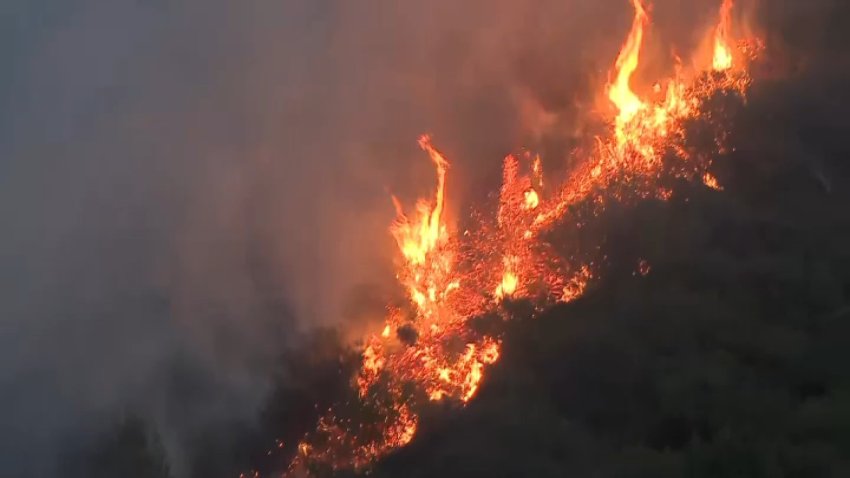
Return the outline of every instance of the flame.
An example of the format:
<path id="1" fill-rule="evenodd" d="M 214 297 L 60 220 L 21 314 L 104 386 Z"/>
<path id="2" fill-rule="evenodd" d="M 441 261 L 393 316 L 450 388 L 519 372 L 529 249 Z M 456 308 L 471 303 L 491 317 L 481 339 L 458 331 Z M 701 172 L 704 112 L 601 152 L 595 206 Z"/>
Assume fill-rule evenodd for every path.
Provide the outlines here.
<path id="1" fill-rule="evenodd" d="M 584 294 L 588 283 L 592 277 L 591 269 L 586 265 L 582 265 L 579 269 L 569 280 L 563 289 L 560 301 L 563 302 L 570 302 L 578 298 Z"/>
<path id="2" fill-rule="evenodd" d="M 744 64 L 731 68 L 717 68 L 717 45 L 722 45 L 732 61 L 728 32 L 732 0 L 723 0 L 721 19 L 715 33 L 715 60 L 712 71 L 687 73 L 679 61 L 673 76 L 654 83 L 653 93 L 643 98 L 631 89 L 631 82 L 639 66 L 642 43 L 650 18 L 642 0 L 632 0 L 635 19 L 614 65 L 613 82 L 603 86 L 617 113 L 606 120 L 611 130 L 596 139 L 596 147 L 579 155 L 560 187 L 546 182 L 539 154 L 506 155 L 495 218 L 472 217 L 474 225 L 458 236 L 445 220 L 447 160 L 426 134 L 418 142 L 434 165 L 438 181 L 432 197 L 417 201 L 413 215 L 406 214 L 398 198 L 392 197 L 397 216 L 390 229 L 399 249 L 397 279 L 407 292 L 409 305 L 389 308 L 385 323 L 364 340 L 361 369 L 352 380 L 365 415 L 377 419 L 359 424 L 343 413 L 350 404 L 323 414 L 315 430 L 304 437 L 290 466 L 290 473 L 316 465 L 360 469 L 412 440 L 419 426 L 418 408 L 424 401 L 451 401 L 461 406 L 473 399 L 483 385 L 488 367 L 499 361 L 503 338 L 476 331 L 471 319 L 499 310 L 505 298 L 530 300 L 537 309 L 556 303 L 573 301 L 583 296 L 597 275 L 594 260 L 580 255 L 562 258 L 546 240 L 546 233 L 555 223 L 579 229 L 613 202 L 625 203 L 650 198 L 667 201 L 673 193 L 658 181 L 664 174 L 687 180 L 702 180 L 709 188 L 723 189 L 708 171 L 711 160 L 703 155 L 691 155 L 683 146 L 686 121 L 701 115 L 701 106 L 719 90 L 743 95 L 750 83 Z M 649 262 L 640 259 L 636 274 L 650 274 Z M 716 142 L 722 149 L 724 136 L 719 135 Z"/>
<path id="3" fill-rule="evenodd" d="M 453 253 L 449 246 L 449 234 L 444 219 L 446 175 L 450 163 L 432 144 L 430 136 L 424 135 L 419 138 L 419 147 L 427 152 L 436 169 L 437 177 L 437 186 L 432 200 L 421 200 L 417 202 L 415 219 L 410 219 L 396 197 L 392 198 L 398 216 L 390 229 L 405 262 L 398 277 L 407 288 L 409 297 L 425 317 L 437 317 L 443 308 L 440 304 L 446 296 L 459 287 L 459 283 L 451 278 Z"/>
<path id="4" fill-rule="evenodd" d="M 730 46 L 729 33 L 731 21 L 731 12 L 734 6 L 734 0 L 723 0 L 720 10 L 720 19 L 714 34 L 714 42 L 713 67 L 715 71 L 724 71 L 730 69 L 733 63 L 732 50 Z"/>
<path id="5" fill-rule="evenodd" d="M 525 209 L 536 209 L 540 203 L 539 196 L 535 190 L 531 189 L 524 193 L 525 201 Z"/>
<path id="6" fill-rule="evenodd" d="M 722 191 L 723 187 L 719 183 L 717 179 L 713 175 L 707 172 L 703 175 L 702 180 L 705 185 L 710 188 L 718 191 Z"/>
<path id="7" fill-rule="evenodd" d="M 413 264 L 421 264 L 425 262 L 425 256 L 447 237 L 446 228 L 442 221 L 445 199 L 445 181 L 448 164 L 443 155 L 432 146 L 430 136 L 424 135 L 419 138 L 419 146 L 427 152 L 436 167 L 438 180 L 434 204 L 428 201 L 419 201 L 417 205 L 418 220 L 412 221 L 405 215 L 399 201 L 394 197 L 392 198 L 397 212 L 397 219 L 391 230 L 392 234 L 395 238 L 404 257 Z"/>
<path id="8" fill-rule="evenodd" d="M 513 295 L 516 292 L 519 280 L 515 273 L 509 271 L 504 274 L 501 284 L 497 288 L 495 295 L 498 298 L 502 298 Z"/>
<path id="9" fill-rule="evenodd" d="M 517 270 L 520 264 L 520 259 L 515 256 L 503 257 L 504 270 L 501 280 L 494 293 L 494 296 L 498 299 L 503 299 L 514 295 L 517 291 L 519 284 L 519 278 L 517 275 Z"/>
<path id="10" fill-rule="evenodd" d="M 618 110 L 618 114 L 616 118 L 616 133 L 620 143 L 625 143 L 623 129 L 645 106 L 638 96 L 631 90 L 630 81 L 632 76 L 638 67 L 645 26 L 648 24 L 649 18 L 641 0 L 632 0 L 635 14 L 630 32 L 618 56 L 615 64 L 617 72 L 615 80 L 609 87 L 608 97 Z"/>

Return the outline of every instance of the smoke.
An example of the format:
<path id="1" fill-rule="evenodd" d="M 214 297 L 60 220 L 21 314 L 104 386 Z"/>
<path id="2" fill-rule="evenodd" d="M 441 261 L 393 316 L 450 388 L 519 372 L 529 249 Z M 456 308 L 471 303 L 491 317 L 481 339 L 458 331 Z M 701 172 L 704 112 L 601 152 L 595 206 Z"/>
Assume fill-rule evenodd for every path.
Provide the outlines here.
<path id="1" fill-rule="evenodd" d="M 554 168 L 585 134 L 588 112 L 600 107 L 597 96 L 632 14 L 625 1 L 495 0 L 409 2 L 320 0 L 266 1 L 168 0 L 14 0 L 3 5 L 1 50 L 10 63 L 0 82 L 0 214 L 4 227 L 0 245 L 0 476 L 40 477 L 57 474 L 55 458 L 77 438 L 96 431 L 123 409 L 139 410 L 157 422 L 179 476 L 189 472 L 181 458 L 197 432 L 210 424 L 251 420 L 268 387 L 268 377 L 298 327 L 340 323 L 354 330 L 377 319 L 392 288 L 392 246 L 386 229 L 392 214 L 389 191 L 409 202 L 431 190 L 433 171 L 414 140 L 429 131 L 453 163 L 448 192 L 453 214 L 495 189 L 501 158 L 519 145 L 539 148 Z M 717 3 L 670 1 L 656 2 L 655 18 L 684 54 L 695 46 Z"/>

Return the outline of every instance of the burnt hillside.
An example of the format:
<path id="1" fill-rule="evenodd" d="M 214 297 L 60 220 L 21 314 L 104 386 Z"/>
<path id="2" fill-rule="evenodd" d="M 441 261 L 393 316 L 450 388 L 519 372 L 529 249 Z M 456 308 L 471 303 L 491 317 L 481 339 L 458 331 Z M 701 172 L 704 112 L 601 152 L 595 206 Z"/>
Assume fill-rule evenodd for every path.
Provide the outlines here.
<path id="1" fill-rule="evenodd" d="M 848 70 L 831 59 L 847 57 L 836 41 L 840 37 L 838 21 L 814 38 L 796 25 L 778 24 L 792 52 L 810 51 L 792 75 L 756 81 L 747 103 L 730 112 L 733 151 L 715 160 L 715 172 L 726 190 L 717 192 L 692 184 L 671 201 L 643 203 L 634 209 L 605 213 L 610 264 L 598 286 L 578 301 L 509 324 L 503 358 L 483 384 L 479 398 L 465 409 L 432 422 L 410 445 L 379 465 L 376 477 L 476 476 L 673 477 L 837 477 L 850 475 L 850 299 L 850 123 L 846 118 Z M 635 257 L 647 258 L 652 270 L 644 277 L 635 273 Z"/>
<path id="2" fill-rule="evenodd" d="M 712 173 L 724 189 L 716 192 L 697 182 L 672 181 L 672 199 L 609 207 L 585 233 L 600 239 L 605 261 L 585 295 L 573 302 L 535 313 L 526 302 L 506 305 L 516 320 L 481 325 L 498 328 L 505 345 L 500 360 L 489 371 L 474 399 L 467 406 L 444 402 L 426 408 L 413 441 L 376 464 L 368 475 L 383 478 L 406 477 L 841 477 L 850 476 L 850 218 L 850 90 L 848 3 L 837 0 L 764 2 L 758 16 L 768 52 L 753 69 L 754 82 L 746 100 L 717 97 L 708 120 L 726 124 L 730 149 L 713 159 Z M 155 427 L 131 417 L 84 452 L 69 454 L 66 477 L 236 477 L 241 471 L 256 470 L 263 476 L 278 476 L 294 454 L 299 439 L 313 427 L 325 408 L 357 400 L 349 384 L 360 364 L 358 356 L 335 331 L 320 330 L 299 335 L 281 355 L 264 408 L 251 423 L 236 421 L 200 429 L 186 448 L 181 470 L 169 465 Z M 692 138 L 700 141 L 705 124 L 694 124 Z M 187 410 L 205 400 L 188 393 Z M 178 374 L 175 381 L 191 391 L 197 388 Z M 556 229 L 551 238 L 556 247 L 562 232 Z"/>

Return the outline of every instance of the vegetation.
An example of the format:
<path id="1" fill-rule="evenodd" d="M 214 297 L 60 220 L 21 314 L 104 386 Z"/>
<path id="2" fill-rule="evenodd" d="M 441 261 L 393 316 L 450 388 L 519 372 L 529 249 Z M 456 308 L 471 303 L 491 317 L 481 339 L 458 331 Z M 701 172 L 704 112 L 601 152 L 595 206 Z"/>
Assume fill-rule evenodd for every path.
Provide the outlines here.
<path id="1" fill-rule="evenodd" d="M 714 174 L 725 189 L 721 193 L 696 184 L 676 184 L 673 200 L 610 208 L 592 233 L 603 236 L 607 259 L 599 281 L 579 300 L 535 315 L 525 304 L 512 304 L 517 319 L 506 324 L 503 356 L 486 377 L 476 399 L 463 409 L 447 407 L 427 411 L 414 442 L 377 465 L 371 476 L 382 477 L 719 477 L 850 477 L 850 235 L 850 124 L 847 120 L 849 66 L 834 63 L 848 57 L 839 20 L 823 23 L 824 12 L 804 10 L 802 2 L 785 1 L 784 23 L 767 27 L 781 39 L 790 58 L 806 58 L 800 65 L 765 65 L 745 105 L 719 102 L 717 112 L 732 121 L 729 142 L 736 148 L 716 158 Z M 232 465 L 211 470 L 198 465 L 193 476 L 232 476 L 231 470 L 254 466 L 267 473 L 286 461 L 282 455 L 266 458 L 266 450 L 283 432 L 287 450 L 319 415 L 314 405 L 342 398 L 354 359 L 340 346 L 337 338 L 322 331 L 312 343 L 317 356 L 288 361 L 257 429 L 234 436 L 227 452 L 234 457 Z M 152 446 L 136 426 L 125 425 L 94 457 L 97 472 L 87 476 L 165 477 L 167 469 Z M 819 19 L 823 33 L 815 38 L 804 24 L 807 14 Z M 193 463 L 212 463 L 211 452 L 201 451 Z M 652 269 L 644 276 L 638 272 L 638 260 L 645 260 Z"/>
<path id="2" fill-rule="evenodd" d="M 380 464 L 375 476 L 446 477 L 550 476 L 597 477 L 850 477 L 850 281 L 850 176 L 846 161 L 849 124 L 838 125 L 831 101 L 846 105 L 846 91 L 833 76 L 814 76 L 757 84 L 746 107 L 721 110 L 734 119 L 731 142 L 737 149 L 716 159 L 716 172 L 725 192 L 681 184 L 673 201 L 644 203 L 628 210 L 608 210 L 604 220 L 608 266 L 598 287 L 578 301 L 549 310 L 538 317 L 527 315 L 508 326 L 503 358 L 487 378 L 476 401 L 464 409 L 429 424 L 411 445 Z M 652 271 L 644 277 L 637 272 L 637 258 L 647 259 Z"/>

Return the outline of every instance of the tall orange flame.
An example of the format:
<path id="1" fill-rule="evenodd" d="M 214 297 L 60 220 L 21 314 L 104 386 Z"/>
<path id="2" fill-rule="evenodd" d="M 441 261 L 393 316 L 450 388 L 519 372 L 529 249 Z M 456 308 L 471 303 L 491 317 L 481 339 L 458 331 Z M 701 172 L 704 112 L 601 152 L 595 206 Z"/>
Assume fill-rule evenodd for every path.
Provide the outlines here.
<path id="1" fill-rule="evenodd" d="M 619 139 L 624 143 L 623 132 L 625 125 L 632 120 L 645 105 L 632 90 L 630 84 L 631 78 L 638 66 L 645 27 L 649 19 L 644 6 L 641 0 L 632 0 L 635 13 L 630 32 L 617 58 L 615 65 L 617 71 L 615 80 L 609 87 L 608 97 L 618 110 L 618 114 L 616 118 L 616 133 Z"/>
<path id="2" fill-rule="evenodd" d="M 724 71 L 730 69 L 733 63 L 732 50 L 730 44 L 731 14 L 734 4 L 734 0 L 723 0 L 720 10 L 720 15 L 719 22 L 716 28 L 714 36 L 713 69 L 716 71 Z"/>
<path id="3" fill-rule="evenodd" d="M 419 200 L 416 206 L 416 215 L 412 220 L 405 214 L 398 200 L 393 196 L 397 217 L 390 229 L 399 247 L 405 262 L 398 275 L 398 279 L 407 287 L 409 296 L 418 309 L 421 315 L 427 318 L 435 318 L 443 308 L 441 303 L 445 296 L 457 288 L 459 284 L 449 278 L 453 261 L 453 252 L 447 247 L 449 236 L 444 218 L 446 174 L 449 164 L 443 155 L 432 145 L 430 136 L 424 135 L 419 138 L 419 145 L 429 156 L 436 168 L 438 182 L 433 200 Z"/>
<path id="4" fill-rule="evenodd" d="M 394 197 L 392 198 L 397 212 L 397 221 L 392 225 L 391 231 L 407 261 L 413 264 L 421 264 L 425 262 L 427 254 L 446 238 L 447 234 L 445 226 L 442 221 L 445 201 L 445 182 L 448 163 L 442 154 L 434 148 L 429 135 L 422 135 L 419 140 L 420 147 L 428 153 L 437 170 L 438 183 L 436 188 L 434 204 L 426 200 L 420 200 L 416 207 L 418 215 L 417 220 L 412 222 L 405 214 L 398 200 Z"/>

